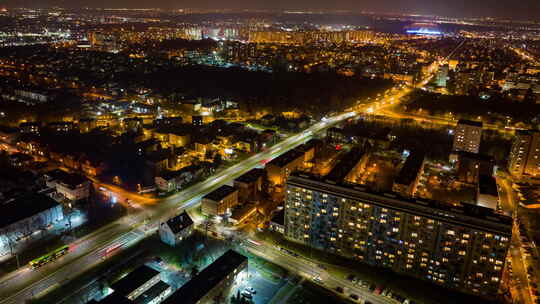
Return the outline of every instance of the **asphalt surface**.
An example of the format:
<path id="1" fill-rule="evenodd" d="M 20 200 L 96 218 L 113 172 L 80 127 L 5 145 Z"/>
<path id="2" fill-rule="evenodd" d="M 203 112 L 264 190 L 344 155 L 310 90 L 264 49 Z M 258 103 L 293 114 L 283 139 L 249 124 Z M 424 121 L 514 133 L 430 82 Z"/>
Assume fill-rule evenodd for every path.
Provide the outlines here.
<path id="1" fill-rule="evenodd" d="M 337 287 L 344 287 L 344 293 L 337 293 L 344 297 L 348 297 L 352 294 L 356 295 L 362 300 L 369 301 L 375 304 L 395 304 L 399 302 L 384 296 L 374 294 L 368 289 L 354 284 L 344 278 L 338 278 L 331 275 L 325 270 L 320 268 L 312 261 L 301 256 L 295 257 L 265 243 L 261 243 L 261 245 L 257 245 L 245 242 L 247 249 L 256 255 L 262 257 L 295 273 L 323 287 L 331 290 L 335 292 Z M 320 280 L 315 280 L 315 278 L 320 278 Z M 350 297 L 349 300 L 354 301 Z"/>
<path id="2" fill-rule="evenodd" d="M 33 270 L 26 266 L 19 269 L 0 278 L 0 304 L 15 303 L 23 303 L 27 300 L 44 294 L 58 286 L 66 283 L 74 277 L 93 267 L 113 254 L 134 244 L 143 239 L 149 234 L 157 230 L 158 224 L 185 209 L 195 206 L 199 203 L 201 197 L 228 182 L 257 166 L 286 152 L 310 139 L 312 135 L 348 118 L 355 116 L 356 112 L 352 111 L 328 118 L 312 126 L 301 133 L 288 137 L 267 150 L 252 156 L 236 164 L 185 190 L 167 198 L 160 200 L 146 199 L 154 204 L 146 205 L 136 213 L 130 214 L 95 231 L 71 244 L 69 253 L 57 260 L 38 269 Z M 398 99 L 412 90 L 406 88 L 386 97 L 391 101 L 372 104 L 359 104 L 354 110 L 370 113 L 392 105 L 394 102 L 391 97 Z M 327 285 L 339 284 L 355 291 L 358 296 L 370 299 L 374 295 L 365 293 L 357 287 L 346 281 L 329 277 Z M 122 193 L 127 197 L 136 197 L 120 189 L 114 189 L 110 191 Z M 423 86 L 432 78 L 431 74 L 417 86 Z M 374 303 L 391 303 L 378 298 L 370 301 Z M 431 72 L 435 71 L 438 63 L 434 63 L 430 69 Z M 297 264 L 299 270 L 310 271 Z"/>
<path id="3" fill-rule="evenodd" d="M 27 266 L 0 278 L 0 284 L 1 304 L 12 303 L 22 303 L 26 300 L 42 295 L 60 285 L 64 284 L 77 275 L 93 267 L 111 255 L 138 242 L 157 229 L 159 222 L 167 219 L 184 209 L 190 208 L 199 203 L 201 197 L 268 160 L 278 156 L 310 139 L 312 135 L 332 125 L 355 115 L 354 111 L 326 119 L 324 122 L 317 123 L 305 131 L 285 139 L 267 150 L 255 155 L 212 176 L 208 179 L 170 197 L 164 199 L 153 205 L 146 206 L 140 211 L 126 216 L 97 230 L 72 244 L 69 253 L 58 260 L 35 270 L 31 269 Z"/>

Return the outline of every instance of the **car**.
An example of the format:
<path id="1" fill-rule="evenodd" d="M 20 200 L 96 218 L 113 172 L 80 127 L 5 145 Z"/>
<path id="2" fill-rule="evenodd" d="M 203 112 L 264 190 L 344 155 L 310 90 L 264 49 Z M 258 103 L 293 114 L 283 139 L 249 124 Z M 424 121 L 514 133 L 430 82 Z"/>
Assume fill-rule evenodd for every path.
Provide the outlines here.
<path id="1" fill-rule="evenodd" d="M 251 293 L 244 291 L 241 293 L 242 296 L 248 299 L 252 299 L 253 297 L 251 294 Z"/>
<path id="2" fill-rule="evenodd" d="M 355 294 L 350 294 L 350 296 L 349 297 L 354 300 L 357 301 L 359 300 L 359 296 Z"/>
<path id="3" fill-rule="evenodd" d="M 253 287 L 249 286 L 244 289 L 244 290 L 252 294 L 256 294 L 256 291 Z"/>
<path id="4" fill-rule="evenodd" d="M 317 276 L 313 278 L 314 281 L 320 284 L 325 284 L 321 281 L 323 280 L 319 277 L 321 276 Z"/>

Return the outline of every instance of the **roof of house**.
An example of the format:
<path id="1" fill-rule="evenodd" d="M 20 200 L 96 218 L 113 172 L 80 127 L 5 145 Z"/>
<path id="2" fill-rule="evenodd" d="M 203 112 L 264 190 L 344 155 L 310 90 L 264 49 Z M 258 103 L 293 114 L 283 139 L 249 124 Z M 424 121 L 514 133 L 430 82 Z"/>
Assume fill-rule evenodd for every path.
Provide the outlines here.
<path id="1" fill-rule="evenodd" d="M 31 193 L 24 195 L 0 204 L 0 214 L 2 215 L 0 218 L 0 227 L 5 227 L 40 213 L 59 206 L 59 203 L 44 194 Z"/>
<path id="2" fill-rule="evenodd" d="M 276 224 L 283 225 L 284 225 L 285 211 L 284 207 L 283 209 L 274 214 L 273 218 L 272 216 L 271 222 Z"/>
<path id="3" fill-rule="evenodd" d="M 55 180 L 70 187 L 74 188 L 82 184 L 88 180 L 84 177 L 78 174 L 74 174 L 63 171 L 59 169 L 56 169 L 45 173 L 44 175 L 52 180 Z"/>
<path id="4" fill-rule="evenodd" d="M 169 227 L 170 227 L 171 231 L 175 234 L 181 231 L 190 226 L 194 223 L 190 216 L 188 215 L 186 211 L 184 211 L 184 212 L 170 219 L 166 222 Z"/>
<path id="5" fill-rule="evenodd" d="M 17 153 L 16 153 L 9 155 L 10 160 L 17 162 L 32 161 L 33 159 L 33 157 L 27 154 L 26 154 L 19 152 Z"/>
<path id="6" fill-rule="evenodd" d="M 170 288 L 170 285 L 162 281 L 160 281 L 157 283 L 149 289 L 142 294 L 136 298 L 135 297 L 134 303 L 139 304 L 147 304 L 153 301 L 156 297 L 160 296 L 163 292 L 169 288 Z"/>
<path id="7" fill-rule="evenodd" d="M 159 274 L 159 272 L 145 265 L 141 265 L 133 271 L 110 286 L 114 291 L 116 293 L 126 296 L 128 295 L 154 277 Z"/>
<path id="8" fill-rule="evenodd" d="M 205 199 L 209 199 L 215 201 L 219 201 L 223 199 L 236 191 L 237 191 L 237 189 L 233 187 L 226 185 L 224 185 L 202 197 Z"/>
<path id="9" fill-rule="evenodd" d="M 240 176 L 234 180 L 235 182 L 250 183 L 257 181 L 259 178 L 263 177 L 266 173 L 265 169 L 255 168 L 251 170 Z"/>
<path id="10" fill-rule="evenodd" d="M 355 167 L 365 154 L 365 150 L 356 147 L 346 154 L 342 156 L 338 163 L 325 177 L 325 179 L 332 182 L 337 183 L 341 182 Z"/>
<path id="11" fill-rule="evenodd" d="M 420 151 L 412 151 L 406 160 L 394 182 L 398 184 L 405 185 L 409 185 L 415 180 L 418 175 L 419 171 L 421 168 L 425 158 L 425 153 Z"/>
<path id="12" fill-rule="evenodd" d="M 135 303 L 124 296 L 116 293 L 112 293 L 98 302 L 94 300 L 88 303 L 110 304 L 131 304 Z"/>
<path id="13" fill-rule="evenodd" d="M 163 304 L 194 304 L 196 303 L 207 294 L 218 284 L 235 270 L 242 264 L 247 261 L 248 258 L 232 250 L 228 250 L 228 251 L 190 280 L 163 302 Z"/>
<path id="14" fill-rule="evenodd" d="M 274 159 L 269 163 L 269 165 L 273 165 L 279 167 L 283 167 L 287 165 L 293 161 L 299 158 L 304 156 L 304 152 L 295 149 L 289 151 Z"/>
<path id="15" fill-rule="evenodd" d="M 479 194 L 498 196 L 498 192 L 496 182 L 494 177 L 487 175 L 480 175 L 479 177 L 478 188 Z"/>

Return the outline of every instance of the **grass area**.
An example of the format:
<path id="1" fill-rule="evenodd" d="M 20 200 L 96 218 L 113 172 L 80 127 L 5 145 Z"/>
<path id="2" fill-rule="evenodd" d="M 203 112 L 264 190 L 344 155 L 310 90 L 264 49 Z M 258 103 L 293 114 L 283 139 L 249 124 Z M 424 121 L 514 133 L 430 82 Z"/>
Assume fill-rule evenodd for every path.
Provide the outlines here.
<path id="1" fill-rule="evenodd" d="M 300 255 L 328 266 L 328 272 L 335 277 L 346 278 L 349 274 L 354 274 L 360 279 L 364 281 L 389 288 L 398 294 L 413 300 L 416 303 L 423 303 L 427 304 L 436 303 L 444 304 L 471 303 L 490 303 L 480 298 L 456 292 L 430 283 L 419 279 L 399 274 L 385 268 L 374 267 L 360 262 L 355 262 L 349 259 L 328 253 L 286 240 L 281 234 L 270 232 L 262 232 L 257 235 L 266 241 L 288 249 Z"/>
<path id="2" fill-rule="evenodd" d="M 337 297 L 331 292 L 312 283 L 308 281 L 304 281 L 300 287 L 287 300 L 286 304 L 326 304 L 330 303 L 334 304 L 343 303 L 349 303 L 342 299 Z"/>
<path id="3" fill-rule="evenodd" d="M 269 302 L 268 304 L 281 304 L 284 298 L 288 297 L 290 293 L 292 293 L 296 287 L 296 286 L 290 283 L 287 283 L 280 288 L 280 289 Z"/>
<path id="4" fill-rule="evenodd" d="M 249 267 L 255 267 L 260 274 L 267 279 L 271 281 L 276 283 L 280 281 L 288 276 L 288 272 L 285 268 L 249 253 L 242 253 L 248 257 L 250 262 Z"/>

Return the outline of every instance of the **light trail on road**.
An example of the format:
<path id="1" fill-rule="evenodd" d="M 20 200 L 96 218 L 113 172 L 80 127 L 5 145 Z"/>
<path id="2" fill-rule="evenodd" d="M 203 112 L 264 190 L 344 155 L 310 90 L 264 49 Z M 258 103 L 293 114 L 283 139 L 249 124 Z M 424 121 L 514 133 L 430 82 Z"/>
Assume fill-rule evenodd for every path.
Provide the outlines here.
<path id="1" fill-rule="evenodd" d="M 0 302 L 1 304 L 14 303 L 21 303 L 54 288 L 59 284 L 65 284 L 73 277 L 90 269 L 108 258 L 101 253 L 111 246 L 122 243 L 121 250 L 142 240 L 155 231 L 160 222 L 179 213 L 181 209 L 193 207 L 199 203 L 197 198 L 201 197 L 259 165 L 261 161 L 274 158 L 307 141 L 315 134 L 337 123 L 354 116 L 356 112 L 349 112 L 328 119 L 324 122 L 320 122 L 312 126 L 305 131 L 285 139 L 268 150 L 252 156 L 241 162 L 225 169 L 217 173 L 206 180 L 176 194 L 164 199 L 155 204 L 145 207 L 143 211 L 126 216 L 76 241 L 73 251 L 56 261 L 33 271 L 27 266 L 5 276 L 0 279 L 0 292 L 3 296 Z"/>

